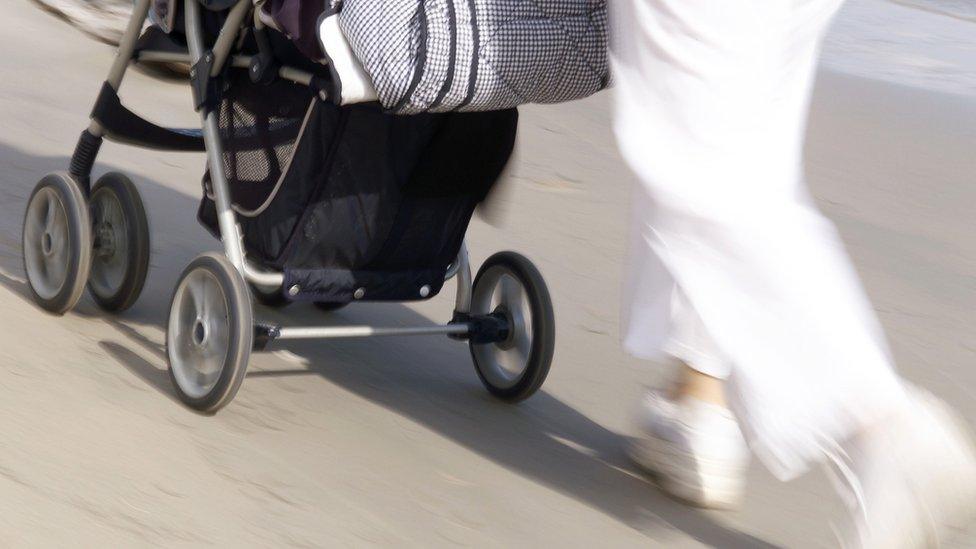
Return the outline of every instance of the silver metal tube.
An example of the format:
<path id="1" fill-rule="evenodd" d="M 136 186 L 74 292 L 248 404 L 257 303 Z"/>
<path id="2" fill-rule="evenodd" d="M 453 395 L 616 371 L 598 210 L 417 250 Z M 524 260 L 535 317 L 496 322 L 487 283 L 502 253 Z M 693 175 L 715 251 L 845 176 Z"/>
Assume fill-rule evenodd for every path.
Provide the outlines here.
<path id="1" fill-rule="evenodd" d="M 146 19 L 150 5 L 150 0 L 136 0 L 129 22 L 120 40 L 118 51 L 108 76 L 107 81 L 112 88 L 118 91 L 126 70 L 131 60 L 143 25 Z"/>
<path id="2" fill-rule="evenodd" d="M 284 275 L 279 272 L 271 272 L 263 271 L 257 268 L 249 262 L 245 260 L 243 264 L 243 273 L 246 280 L 258 286 L 270 289 L 276 289 L 281 288 L 284 282 Z"/>
<path id="3" fill-rule="evenodd" d="M 191 55 L 176 52 L 148 51 L 139 52 L 138 61 L 155 62 L 182 63 L 191 63 Z M 295 68 L 285 66 L 279 69 L 279 77 L 301 85 L 310 85 L 312 78 L 312 74 Z M 235 55 L 230 58 L 231 66 L 237 68 L 249 68 L 253 56 L 241 55 Z"/>
<path id="4" fill-rule="evenodd" d="M 302 85 L 310 85 L 312 80 L 312 74 L 295 68 L 285 66 L 279 68 L 279 76 L 284 79 Z M 246 56 L 242 55 L 232 57 L 231 62 L 232 66 L 238 68 L 249 68 L 253 56 Z"/>
<path id="5" fill-rule="evenodd" d="M 303 85 L 310 85 L 312 80 L 312 74 L 296 69 L 289 67 L 281 67 L 279 70 L 279 76 L 287 80 Z"/>
<path id="6" fill-rule="evenodd" d="M 470 326 L 465 323 L 459 323 L 439 326 L 415 327 L 390 327 L 384 328 L 380 327 L 360 326 L 332 327 L 303 327 L 281 328 L 277 339 L 321 339 L 354 338 L 388 336 L 431 335 L 465 334 L 470 332 Z"/>
<path id="7" fill-rule="evenodd" d="M 252 0 L 240 0 L 230 11 L 212 48 L 214 59 L 212 67 L 211 76 L 217 76 L 223 68 L 225 63 L 231 52 L 235 42 L 238 38 L 241 26 L 250 11 L 252 7 Z"/>
<path id="8" fill-rule="evenodd" d="M 221 239 L 228 259 L 244 274 L 244 256 L 240 233 L 232 206 L 230 191 L 223 164 L 223 148 L 220 140 L 219 127 L 216 111 L 202 110 L 203 136 L 205 143 Z M 187 41 L 192 63 L 197 63 L 203 55 L 204 42 L 200 17 L 200 7 L 197 0 L 186 0 L 185 4 Z"/>
<path id="9" fill-rule="evenodd" d="M 88 129 L 89 133 L 95 136 L 104 136 L 104 129 L 101 124 L 96 121 L 93 118 L 90 122 Z"/>
<path id="10" fill-rule="evenodd" d="M 202 29 L 200 21 L 200 7 L 197 0 L 185 0 L 186 37 L 191 61 L 195 62 L 201 58 L 204 48 Z"/>
<path id="11" fill-rule="evenodd" d="M 244 274 L 244 257 L 240 233 L 232 206 L 230 190 L 223 165 L 223 155 L 222 144 L 219 138 L 219 127 L 216 112 L 211 111 L 204 114 L 203 129 L 203 135 L 206 146 L 212 184 L 221 238 L 228 259 Z"/>
<path id="12" fill-rule="evenodd" d="M 449 265 L 445 274 L 445 280 L 449 280 L 457 275 L 459 268 L 457 260 Z"/>
<path id="13" fill-rule="evenodd" d="M 176 52 L 148 51 L 141 51 L 138 55 L 138 60 L 148 62 L 181 63 L 190 63 L 190 55 Z"/>
<path id="14" fill-rule="evenodd" d="M 473 288 L 472 277 L 466 242 L 463 241 L 456 261 L 457 267 L 457 290 L 455 311 L 461 313 L 469 313 L 471 309 L 472 293 Z"/>
<path id="15" fill-rule="evenodd" d="M 126 71 L 131 60 L 143 25 L 147 17 L 150 4 L 150 0 L 136 0 L 134 7 L 127 26 L 120 40 L 117 52 L 106 81 L 112 88 L 118 91 Z M 104 136 L 104 128 L 97 122 L 92 119 L 87 130 L 94 136 Z"/>

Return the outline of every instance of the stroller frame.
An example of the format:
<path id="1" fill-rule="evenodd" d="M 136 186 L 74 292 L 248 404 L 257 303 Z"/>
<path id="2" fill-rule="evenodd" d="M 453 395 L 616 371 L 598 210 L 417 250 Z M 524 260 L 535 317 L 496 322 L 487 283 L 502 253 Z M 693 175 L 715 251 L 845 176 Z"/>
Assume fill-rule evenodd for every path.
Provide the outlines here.
<path id="1" fill-rule="evenodd" d="M 159 51 L 135 51 L 140 32 L 148 16 L 151 0 L 136 0 L 132 17 L 120 41 L 118 52 L 105 83 L 117 94 L 131 61 L 186 62 L 191 63 L 191 80 L 207 80 L 220 74 L 226 62 L 238 67 L 252 67 L 253 56 L 230 55 L 239 30 L 251 10 L 252 0 L 239 0 L 230 11 L 211 50 L 205 51 L 199 0 L 186 0 L 184 4 L 188 54 Z M 280 290 L 284 279 L 283 273 L 263 270 L 248 260 L 243 248 L 242 237 L 231 202 L 229 185 L 221 158 L 223 149 L 219 136 L 217 113 L 213 109 L 203 108 L 201 112 L 203 126 L 200 132 L 206 151 L 212 182 L 221 242 L 226 256 L 248 282 L 270 290 Z M 257 339 L 266 343 L 276 339 L 333 338 L 409 335 L 438 335 L 468 336 L 473 328 L 471 322 L 453 321 L 444 325 L 416 327 L 261 327 Z M 466 245 L 462 244 L 461 252 L 446 274 L 447 279 L 458 277 L 455 312 L 468 314 L 471 306 L 472 278 Z M 101 121 L 93 118 L 86 133 L 99 140 L 105 138 L 131 142 L 131 138 L 108 131 Z M 87 172 L 71 170 L 72 175 L 88 181 L 95 156 L 79 158 L 88 148 L 78 147 L 71 166 L 88 166 Z M 305 85 L 311 82 L 312 74 L 284 66 L 278 71 L 281 78 Z M 177 136 L 195 135 L 195 131 L 168 130 Z M 208 65 L 210 69 L 209 74 L 197 72 L 199 67 Z M 197 84 L 194 91 L 206 86 Z"/>
<path id="2" fill-rule="evenodd" d="M 137 0 L 115 58 L 92 111 L 88 128 L 82 132 L 70 161 L 69 171 L 49 174 L 38 183 L 28 203 L 24 226 L 24 265 L 33 299 L 45 310 L 61 315 L 75 306 L 87 287 L 101 309 L 119 313 L 134 304 L 142 289 L 149 264 L 149 227 L 139 193 L 128 177 L 113 171 L 90 185 L 93 166 L 104 139 L 159 150 L 206 152 L 223 255 L 211 253 L 198 256 L 182 274 L 171 303 L 166 344 L 170 375 L 181 401 L 200 411 L 214 412 L 231 401 L 242 383 L 251 351 L 261 351 L 273 340 L 422 335 L 444 335 L 468 342 L 479 378 L 492 395 L 514 403 L 533 394 L 545 380 L 553 357 L 555 333 L 552 305 L 544 280 L 529 260 L 513 252 L 499 252 L 488 259 L 473 280 L 466 245 L 462 242 L 456 260 L 446 269 L 445 278 L 458 280 L 452 320 L 445 324 L 401 327 L 355 326 L 281 326 L 254 322 L 251 292 L 259 298 L 263 290 L 283 297 L 284 273 L 267 270 L 248 260 L 224 165 L 218 114 L 217 80 L 226 68 L 248 69 L 254 83 L 279 78 L 315 88 L 323 101 L 327 98 L 312 73 L 275 63 L 253 0 L 224 1 L 225 19 L 210 48 L 204 33 L 201 0 L 184 0 L 186 48 L 170 43 L 163 46 L 141 38 L 152 0 Z M 157 126 L 124 107 L 118 93 L 131 62 L 188 63 L 194 104 L 201 117 L 202 129 L 176 129 Z M 234 51 L 243 27 L 253 24 L 259 55 L 242 55 Z M 427 297 L 430 289 L 424 286 L 419 295 Z M 365 297 L 357 290 L 354 299 Z"/>

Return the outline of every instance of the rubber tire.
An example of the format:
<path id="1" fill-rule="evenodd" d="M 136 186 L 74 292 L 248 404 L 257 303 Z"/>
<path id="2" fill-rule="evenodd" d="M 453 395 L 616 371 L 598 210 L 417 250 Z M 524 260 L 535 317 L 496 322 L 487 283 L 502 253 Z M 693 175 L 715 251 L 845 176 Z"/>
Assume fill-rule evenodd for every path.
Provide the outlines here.
<path id="1" fill-rule="evenodd" d="M 225 256 L 214 252 L 201 254 L 191 262 L 182 273 L 173 294 L 167 326 L 166 347 L 168 368 L 171 381 L 180 400 L 189 407 L 204 413 L 213 414 L 231 402 L 239 390 L 244 380 L 253 344 L 254 330 L 252 306 L 248 286 L 239 272 Z M 175 377 L 171 363 L 169 326 L 174 310 L 177 294 L 184 278 L 196 269 L 205 269 L 215 276 L 227 300 L 228 318 L 230 325 L 227 355 L 217 382 L 211 391 L 199 398 L 195 398 L 182 391 Z"/>
<path id="2" fill-rule="evenodd" d="M 532 319 L 533 339 L 527 366 L 520 380 L 511 387 L 504 388 L 493 385 L 482 372 L 474 350 L 474 344 L 469 342 L 469 349 L 479 378 L 488 391 L 494 396 L 506 402 L 515 403 L 526 399 L 536 393 L 547 378 L 554 355 L 555 343 L 555 322 L 552 301 L 546 284 L 541 274 L 530 260 L 518 253 L 507 251 L 497 253 L 488 258 L 479 270 L 473 284 L 474 294 L 486 271 L 498 265 L 508 270 L 510 274 L 518 279 L 525 289 L 530 308 Z"/>
<path id="3" fill-rule="evenodd" d="M 32 298 L 41 308 L 55 315 L 63 315 L 77 304 L 84 292 L 90 266 L 92 251 L 91 221 L 86 196 L 80 185 L 66 172 L 56 172 L 47 175 L 38 182 L 29 198 L 22 228 L 22 249 L 26 249 L 28 245 L 26 241 L 26 227 L 31 204 L 40 190 L 46 187 L 52 188 L 60 200 L 66 215 L 70 250 L 65 282 L 56 295 L 48 299 L 42 298 L 36 291 L 30 280 L 26 254 L 23 254 L 23 264 Z"/>
<path id="4" fill-rule="evenodd" d="M 120 204 L 130 243 L 126 260 L 126 271 L 121 284 L 114 294 L 105 296 L 99 294 L 91 284 L 88 285 L 89 292 L 98 306 L 107 312 L 118 313 L 127 310 L 137 301 L 144 287 L 149 267 L 150 253 L 150 241 L 148 219 L 138 190 L 127 176 L 118 172 L 110 172 L 99 178 L 92 188 L 90 204 L 95 204 L 95 198 L 99 193 L 106 192 L 114 194 Z M 93 211 L 91 215 L 94 223 L 95 217 Z M 98 260 L 93 257 L 93 262 Z"/>
<path id="5" fill-rule="evenodd" d="M 284 297 L 280 289 L 274 292 L 268 292 L 255 285 L 249 283 L 251 294 L 255 301 L 269 308 L 282 308 L 287 306 L 292 302 Z"/>

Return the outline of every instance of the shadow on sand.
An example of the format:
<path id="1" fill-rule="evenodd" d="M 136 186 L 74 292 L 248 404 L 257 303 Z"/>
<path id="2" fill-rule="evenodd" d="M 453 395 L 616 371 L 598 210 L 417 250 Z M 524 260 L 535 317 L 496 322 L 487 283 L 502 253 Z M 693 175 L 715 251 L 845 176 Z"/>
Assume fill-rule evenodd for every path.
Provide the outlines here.
<path id="1" fill-rule="evenodd" d="M 544 391 L 516 407 L 492 400 L 479 385 L 465 345 L 443 338 L 303 342 L 286 347 L 308 361 L 308 369 L 251 372 L 243 389 L 268 377 L 315 375 L 427 427 L 532 482 L 542 484 L 603 512 L 654 539 L 668 529 L 676 529 L 707 545 L 726 548 L 773 546 L 756 538 L 727 527 L 706 514 L 670 500 L 656 491 L 647 479 L 633 471 L 622 452 L 624 437 L 598 424 Z M 162 326 L 166 317 L 171 289 L 183 267 L 200 251 L 217 247 L 201 228 L 183 245 L 167 244 L 163 258 L 154 243 L 154 259 L 145 293 L 133 310 L 118 318 L 99 312 L 87 296 L 73 313 L 109 323 L 130 345 L 143 348 L 165 365 L 164 346 L 134 328 L 140 325 Z M 0 286 L 29 301 L 27 286 L 17 278 L 22 273 L 19 252 L 21 215 L 32 185 L 45 172 L 64 168 L 67 159 L 37 157 L 0 145 L 0 220 Z M 153 234 L 189 234 L 185 221 L 197 208 L 197 199 L 142 177 L 133 177 L 150 212 Z M 100 347 L 133 375 L 176 402 L 167 371 L 117 341 L 101 341 Z M 335 322 L 393 325 L 424 324 L 432 321 L 401 305 L 354 306 L 329 316 Z M 259 313 L 274 318 L 287 313 L 292 322 L 323 318 L 315 308 L 296 305 L 282 311 L 263 311 Z M 185 212 L 174 217 L 170 212 Z"/>

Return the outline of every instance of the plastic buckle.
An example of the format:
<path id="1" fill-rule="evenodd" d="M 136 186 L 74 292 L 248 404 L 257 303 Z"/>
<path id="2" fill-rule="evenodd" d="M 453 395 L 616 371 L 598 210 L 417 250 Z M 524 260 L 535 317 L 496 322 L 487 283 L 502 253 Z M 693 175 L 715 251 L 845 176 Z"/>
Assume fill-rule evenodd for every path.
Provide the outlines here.
<path id="1" fill-rule="evenodd" d="M 280 66 L 274 55 L 265 29 L 254 28 L 253 33 L 258 49 L 258 53 L 252 57 L 249 68 L 249 77 L 252 83 L 259 84 L 268 84 L 277 79 Z"/>
<path id="2" fill-rule="evenodd" d="M 208 50 L 202 55 L 201 59 L 190 68 L 190 79 L 195 108 L 198 111 L 205 107 L 207 112 L 213 109 L 216 105 L 218 100 L 217 85 L 216 86 L 217 79 L 211 76 L 214 60 L 214 56 L 213 52 Z"/>

